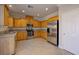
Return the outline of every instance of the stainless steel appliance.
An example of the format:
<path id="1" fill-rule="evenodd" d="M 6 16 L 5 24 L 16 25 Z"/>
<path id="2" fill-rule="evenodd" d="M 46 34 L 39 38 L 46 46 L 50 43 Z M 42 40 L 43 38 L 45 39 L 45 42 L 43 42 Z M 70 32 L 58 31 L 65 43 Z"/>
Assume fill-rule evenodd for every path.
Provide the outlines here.
<path id="1" fill-rule="evenodd" d="M 31 37 L 32 36 L 34 36 L 33 24 L 27 24 L 26 31 L 27 31 L 27 35 Z"/>

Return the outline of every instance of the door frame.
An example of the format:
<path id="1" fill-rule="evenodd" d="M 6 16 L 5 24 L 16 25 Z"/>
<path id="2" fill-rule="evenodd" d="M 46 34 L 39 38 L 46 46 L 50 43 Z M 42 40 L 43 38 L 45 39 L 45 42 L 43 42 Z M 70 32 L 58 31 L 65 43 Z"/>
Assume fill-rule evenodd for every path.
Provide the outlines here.
<path id="1" fill-rule="evenodd" d="M 57 20 L 57 48 L 59 45 L 59 20 Z"/>
<path id="2" fill-rule="evenodd" d="M 57 40 L 56 43 L 58 44 L 55 44 L 49 41 L 47 41 L 53 45 L 57 46 L 58 48 L 59 44 L 59 20 L 57 20 L 57 29 L 56 40 Z"/>

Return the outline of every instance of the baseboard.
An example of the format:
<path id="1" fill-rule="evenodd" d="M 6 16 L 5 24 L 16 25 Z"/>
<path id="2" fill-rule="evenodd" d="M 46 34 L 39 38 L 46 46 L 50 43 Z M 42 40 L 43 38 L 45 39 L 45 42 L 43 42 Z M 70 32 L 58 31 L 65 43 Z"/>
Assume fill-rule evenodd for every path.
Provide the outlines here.
<path id="1" fill-rule="evenodd" d="M 57 45 L 49 41 L 46 41 L 49 43 L 57 47 Z"/>
<path id="2" fill-rule="evenodd" d="M 64 50 L 72 54 L 72 55 L 76 55 L 75 54 L 67 50 L 63 49 Z"/>

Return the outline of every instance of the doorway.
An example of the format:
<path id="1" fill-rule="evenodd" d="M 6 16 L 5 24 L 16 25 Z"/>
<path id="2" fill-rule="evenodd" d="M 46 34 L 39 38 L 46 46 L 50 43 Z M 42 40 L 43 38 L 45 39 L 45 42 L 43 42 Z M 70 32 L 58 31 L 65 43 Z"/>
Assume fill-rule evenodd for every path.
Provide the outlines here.
<path id="1" fill-rule="evenodd" d="M 54 21 L 50 22 L 49 21 L 47 30 L 48 38 L 48 42 L 56 46 L 60 45 L 59 44 L 59 20 Z"/>

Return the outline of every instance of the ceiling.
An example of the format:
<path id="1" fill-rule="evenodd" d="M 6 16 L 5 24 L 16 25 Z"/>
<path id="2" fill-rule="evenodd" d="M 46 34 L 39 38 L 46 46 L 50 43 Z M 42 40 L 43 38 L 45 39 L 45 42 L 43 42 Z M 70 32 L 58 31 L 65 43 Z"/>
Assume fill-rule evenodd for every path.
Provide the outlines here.
<path id="1" fill-rule="evenodd" d="M 44 17 L 56 11 L 57 11 L 57 5 L 55 4 L 29 4 L 31 5 L 25 4 L 14 4 L 12 5 L 11 3 L 12 7 L 9 7 L 9 9 L 10 13 L 14 15 L 17 14 L 21 16 L 22 15 L 23 16 L 28 15 L 36 17 L 41 17 L 39 18 Z M 48 11 L 45 10 L 45 8 L 48 8 Z M 24 10 L 24 12 L 21 11 Z M 39 16 L 36 15 L 39 14 Z M 8 6 L 9 6 L 9 5 L 8 4 Z M 29 8 L 28 9 L 28 7 L 29 7 Z"/>

